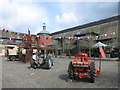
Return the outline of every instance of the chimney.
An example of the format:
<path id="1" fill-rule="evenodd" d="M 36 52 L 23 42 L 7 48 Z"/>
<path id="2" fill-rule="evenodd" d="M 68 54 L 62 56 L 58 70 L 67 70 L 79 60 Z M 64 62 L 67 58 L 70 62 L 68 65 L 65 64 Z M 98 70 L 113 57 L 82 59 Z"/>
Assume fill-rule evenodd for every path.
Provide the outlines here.
<path id="1" fill-rule="evenodd" d="M 46 30 L 46 27 L 44 22 L 43 25 L 43 30 Z"/>

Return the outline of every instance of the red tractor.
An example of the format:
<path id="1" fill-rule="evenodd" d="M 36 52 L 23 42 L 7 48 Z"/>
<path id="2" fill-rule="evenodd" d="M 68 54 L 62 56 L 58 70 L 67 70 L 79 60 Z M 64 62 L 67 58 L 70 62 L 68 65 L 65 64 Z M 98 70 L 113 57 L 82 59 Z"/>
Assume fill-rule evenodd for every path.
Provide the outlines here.
<path id="1" fill-rule="evenodd" d="M 95 66 L 95 62 L 92 62 L 90 59 L 88 62 L 87 54 L 83 53 L 79 54 L 81 55 L 77 55 L 73 56 L 76 57 L 76 60 L 73 59 L 69 64 L 68 70 L 69 78 L 70 79 L 76 79 L 76 77 L 83 78 L 87 77 L 85 76 L 90 76 L 90 82 L 93 83 L 96 76 L 99 75 L 100 75 L 101 62 L 100 61 L 100 66 L 98 71 Z M 79 57 L 80 61 L 78 59 Z"/>

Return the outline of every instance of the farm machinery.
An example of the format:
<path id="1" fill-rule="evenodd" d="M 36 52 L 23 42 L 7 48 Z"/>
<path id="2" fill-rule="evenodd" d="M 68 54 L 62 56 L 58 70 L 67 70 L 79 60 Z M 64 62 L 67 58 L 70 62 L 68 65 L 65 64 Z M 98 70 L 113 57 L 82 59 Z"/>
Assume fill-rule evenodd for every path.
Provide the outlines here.
<path id="1" fill-rule="evenodd" d="M 26 37 L 22 37 L 22 43 L 19 43 L 19 59 L 20 61 L 24 61 L 25 62 L 30 61 L 30 65 L 32 69 L 33 67 L 35 69 L 39 67 L 47 69 L 50 69 L 53 65 L 53 59 L 52 61 L 51 56 L 44 53 L 45 54 L 41 54 L 41 47 L 39 45 L 38 41 L 39 37 L 34 37 L 32 38 L 30 34 L 30 32 L 28 29 L 28 34 L 26 34 Z M 25 49 L 26 50 L 26 54 L 24 55 L 23 56 L 22 49 Z M 32 52 L 35 51 L 34 53 Z"/>
<path id="2" fill-rule="evenodd" d="M 50 55 L 45 55 L 41 53 L 40 52 L 36 52 L 32 57 L 31 61 L 30 62 L 30 66 L 35 69 L 38 68 L 50 69 L 53 65 L 54 65 L 53 60 L 52 60 Z M 38 54 L 40 53 L 40 57 Z"/>
<path id="3" fill-rule="evenodd" d="M 101 62 L 100 60 L 99 70 L 96 69 L 95 64 L 95 60 L 93 63 L 90 59 L 88 62 L 87 54 L 83 53 L 79 54 L 81 55 L 77 55 L 73 56 L 77 59 L 76 60 L 74 59 L 69 63 L 68 70 L 69 79 L 86 78 L 84 77 L 89 76 L 91 84 L 92 83 L 93 83 L 96 76 L 99 75 L 100 75 Z M 79 57 L 80 61 L 78 59 Z"/>

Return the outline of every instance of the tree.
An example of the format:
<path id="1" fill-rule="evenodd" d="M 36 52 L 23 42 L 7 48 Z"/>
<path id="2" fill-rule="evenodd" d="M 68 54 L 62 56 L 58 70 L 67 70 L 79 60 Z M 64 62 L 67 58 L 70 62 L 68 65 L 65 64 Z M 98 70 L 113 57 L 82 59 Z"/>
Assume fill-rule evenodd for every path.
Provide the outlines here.
<path id="1" fill-rule="evenodd" d="M 54 55 L 55 53 L 55 57 L 57 57 L 58 53 L 58 49 L 61 49 L 62 48 L 61 45 L 60 39 L 52 39 L 51 42 L 46 48 L 50 49 L 54 49 L 55 51 Z"/>
<path id="2" fill-rule="evenodd" d="M 74 48 L 75 46 L 75 44 L 74 44 L 76 40 L 74 39 L 64 39 L 64 48 L 67 52 L 68 49 L 68 54 L 70 58 L 71 56 L 70 50 Z"/>
<path id="3" fill-rule="evenodd" d="M 84 49 L 89 49 L 89 57 L 91 57 L 91 48 L 96 42 L 94 40 L 90 39 L 86 39 L 84 40 L 79 40 L 77 41 L 77 45 L 79 49 L 77 49 L 81 51 L 80 52 L 78 51 L 80 54 L 81 52 L 82 47 Z"/>

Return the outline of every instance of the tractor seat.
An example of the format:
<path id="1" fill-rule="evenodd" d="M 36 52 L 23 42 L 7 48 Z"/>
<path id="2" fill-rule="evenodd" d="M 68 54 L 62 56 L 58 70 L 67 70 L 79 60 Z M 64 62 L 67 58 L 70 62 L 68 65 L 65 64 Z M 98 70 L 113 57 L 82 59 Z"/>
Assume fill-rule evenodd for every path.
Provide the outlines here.
<path id="1" fill-rule="evenodd" d="M 73 64 L 82 65 L 88 65 L 88 62 L 73 62 Z"/>
<path id="2" fill-rule="evenodd" d="M 73 62 L 73 67 L 88 67 L 88 62 Z"/>

